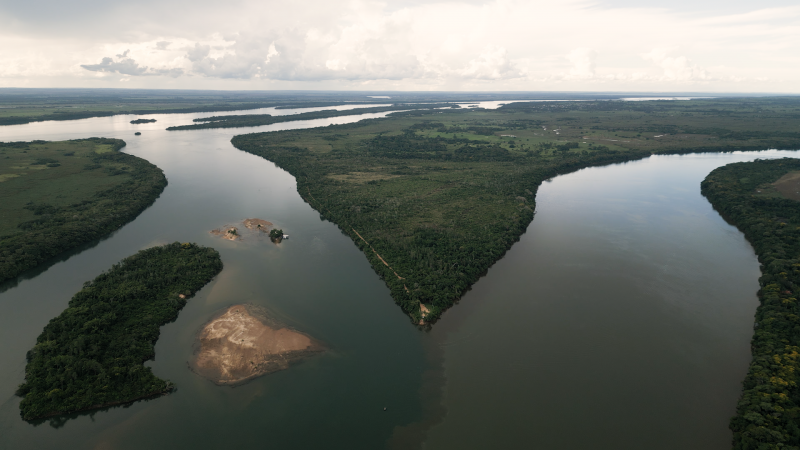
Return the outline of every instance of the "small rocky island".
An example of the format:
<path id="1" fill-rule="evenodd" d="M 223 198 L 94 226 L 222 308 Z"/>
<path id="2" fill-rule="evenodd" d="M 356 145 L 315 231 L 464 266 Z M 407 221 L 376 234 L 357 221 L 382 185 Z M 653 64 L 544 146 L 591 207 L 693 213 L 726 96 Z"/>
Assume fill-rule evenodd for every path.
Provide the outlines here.
<path id="1" fill-rule="evenodd" d="M 221 228 L 215 229 L 211 231 L 211 234 L 221 236 L 225 239 L 231 240 L 233 241 L 241 239 L 238 228 L 234 227 L 230 227 L 226 226 Z"/>
<path id="2" fill-rule="evenodd" d="M 283 234 L 283 230 L 274 228 L 272 223 L 263 219 L 253 218 L 248 218 L 240 223 L 228 225 L 212 230 L 211 234 L 222 237 L 231 241 L 241 240 L 245 234 L 251 237 L 259 237 L 265 234 L 275 243 L 279 243 L 284 239 L 289 237 Z M 234 225 L 243 225 L 244 229 L 241 229 Z"/>
<path id="3" fill-rule="evenodd" d="M 320 342 L 307 335 L 294 330 L 275 320 L 263 308 L 249 304 L 241 304 L 228 307 L 203 327 L 198 334 L 195 344 L 194 356 L 189 365 L 194 372 L 218 385 L 236 385 L 260 376 L 289 368 L 291 364 L 325 351 L 325 346 Z"/>
<path id="4" fill-rule="evenodd" d="M 130 121 L 131 124 L 135 124 L 152 123 L 156 122 L 156 119 L 137 119 Z"/>

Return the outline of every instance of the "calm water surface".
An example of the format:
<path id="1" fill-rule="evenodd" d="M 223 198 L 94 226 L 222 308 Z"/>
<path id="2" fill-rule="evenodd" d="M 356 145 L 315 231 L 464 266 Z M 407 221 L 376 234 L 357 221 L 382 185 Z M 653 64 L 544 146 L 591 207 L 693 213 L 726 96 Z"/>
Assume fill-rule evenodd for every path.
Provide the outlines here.
<path id="1" fill-rule="evenodd" d="M 233 134 L 344 123 L 381 114 L 285 123 L 250 129 L 167 132 L 163 129 L 208 114 L 156 115 L 156 124 L 130 125 L 131 115 L 0 128 L 0 140 L 65 139 L 99 136 L 124 138 L 128 144 L 124 151 L 149 160 L 164 170 L 170 184 L 153 207 L 113 234 L 0 288 L 0 448 L 138 449 L 143 448 L 383 448 L 386 442 L 403 448 L 424 439 L 427 449 L 472 448 L 610 449 L 728 449 L 727 421 L 732 414 L 748 360 L 759 265 L 740 233 L 723 221 L 699 194 L 699 183 L 711 169 L 729 162 L 795 154 L 782 152 L 656 157 L 643 161 L 586 170 L 556 178 L 538 190 L 536 218 L 518 244 L 429 332 L 418 331 L 394 305 L 387 290 L 353 243 L 300 199 L 292 177 L 265 160 L 234 149 L 229 142 Z M 177 240 L 197 242 L 220 250 L 226 268 L 191 300 L 175 322 L 163 328 L 151 366 L 157 375 L 178 384 L 176 394 L 131 405 L 34 425 L 21 421 L 14 389 L 23 380 L 25 355 L 48 320 L 60 313 L 81 284 L 141 248 Z M 218 387 L 189 372 L 187 365 L 195 332 L 219 309 L 243 301 L 265 306 L 289 324 L 330 344 L 332 351 L 237 388 Z M 293 237 L 279 246 L 258 238 L 232 243 L 209 235 L 208 230 L 249 217 L 268 219 Z"/>

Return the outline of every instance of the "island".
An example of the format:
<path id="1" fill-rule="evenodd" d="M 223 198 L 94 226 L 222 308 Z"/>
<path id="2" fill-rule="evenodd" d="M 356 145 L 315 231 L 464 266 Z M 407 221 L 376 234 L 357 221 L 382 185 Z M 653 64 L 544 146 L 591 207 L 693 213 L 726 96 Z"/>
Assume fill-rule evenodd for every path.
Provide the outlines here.
<path id="1" fill-rule="evenodd" d="M 219 254 L 213 249 L 190 243 L 176 243 L 149 248 L 123 260 L 85 285 L 70 301 L 67 309 L 48 323 L 27 355 L 24 383 L 19 386 L 16 394 L 24 398 L 20 403 L 21 415 L 26 421 L 127 403 L 168 393 L 175 387 L 171 382 L 158 378 L 142 363 L 155 357 L 154 347 L 161 326 L 174 320 L 190 298 L 223 269 Z"/>
<path id="2" fill-rule="evenodd" d="M 798 195 L 800 176 L 800 159 L 787 158 L 730 164 L 713 170 L 701 184 L 701 191 L 717 211 L 742 232 L 753 247 L 761 265 L 758 296 L 760 303 L 756 311 L 754 336 L 751 343 L 752 359 L 743 386 L 743 393 L 730 426 L 734 434 L 734 448 L 799 448 L 800 442 L 797 421 L 800 416 L 800 309 L 798 302 L 800 295 L 800 204 Z"/>
<path id="3" fill-rule="evenodd" d="M 225 227 L 212 230 L 211 234 L 218 236 L 220 236 L 225 239 L 233 241 L 241 239 L 238 228 L 230 226 L 232 227 Z"/>
<path id="4" fill-rule="evenodd" d="M 167 127 L 168 131 L 219 128 L 231 128 L 260 126 L 278 123 L 356 115 L 381 113 L 386 112 L 438 108 L 456 108 L 460 106 L 448 103 L 436 104 L 424 103 L 426 104 L 397 104 L 390 106 L 357 108 L 342 110 L 329 110 L 306 112 L 295 114 L 279 116 L 273 116 L 269 114 L 234 115 L 204 117 L 193 119 L 194 124 Z"/>
<path id="5" fill-rule="evenodd" d="M 233 241 L 242 240 L 245 235 L 249 235 L 249 237 L 258 237 L 263 234 L 267 234 L 273 242 L 276 242 L 276 237 L 279 233 L 280 237 L 277 242 L 284 236 L 282 230 L 275 230 L 272 223 L 263 219 L 253 218 L 248 218 L 239 223 L 226 225 L 211 231 L 211 235 L 219 236 L 225 239 Z M 245 230 L 240 230 L 236 225 L 243 225 Z"/>
<path id="6" fill-rule="evenodd" d="M 269 236 L 273 243 L 281 243 L 285 236 L 282 229 L 273 229 L 269 231 Z"/>
<path id="7" fill-rule="evenodd" d="M 308 357 L 324 352 L 326 348 L 323 344 L 307 335 L 289 328 L 272 317 L 265 309 L 249 304 L 241 304 L 228 307 L 204 326 L 198 334 L 193 358 L 190 362 L 191 370 L 219 385 L 237 385 L 266 374 L 286 369 Z"/>
<path id="8" fill-rule="evenodd" d="M 153 123 L 157 121 L 156 119 L 136 119 L 129 122 L 132 124 L 138 124 L 149 123 Z"/>
<path id="9" fill-rule="evenodd" d="M 117 139 L 91 138 L 67 141 L 0 142 L 0 282 L 11 279 L 70 249 L 106 236 L 135 218 L 155 201 L 168 183 L 161 169 L 141 158 L 120 152 L 126 142 Z"/>
<path id="10" fill-rule="evenodd" d="M 540 184 L 558 175 L 589 167 L 636 160 L 656 154 L 679 154 L 696 152 L 800 148 L 800 134 L 793 125 L 800 110 L 800 99 L 775 97 L 760 99 L 715 99 L 635 102 L 611 101 L 509 103 L 495 110 L 472 108 L 429 110 L 419 109 L 393 113 L 387 117 L 319 128 L 244 134 L 231 139 L 236 148 L 266 158 L 296 177 L 298 194 L 326 220 L 331 221 L 359 247 L 390 290 L 392 298 L 414 324 L 426 326 L 436 322 L 524 233 L 534 216 L 536 192 Z M 238 119 L 234 115 L 230 120 L 232 127 Z"/>

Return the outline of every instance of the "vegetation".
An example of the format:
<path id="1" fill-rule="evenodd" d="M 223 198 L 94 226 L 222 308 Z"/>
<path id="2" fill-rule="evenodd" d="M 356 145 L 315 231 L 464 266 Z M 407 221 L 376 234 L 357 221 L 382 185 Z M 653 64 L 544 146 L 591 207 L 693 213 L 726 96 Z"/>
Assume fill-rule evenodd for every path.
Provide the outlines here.
<path id="1" fill-rule="evenodd" d="M 168 183 L 162 171 L 145 160 L 120 152 L 126 142 L 116 139 L 92 138 L 88 139 L 57 142 L 40 141 L 0 143 L 0 282 L 10 279 L 69 249 L 105 236 L 133 219 L 155 201 Z"/>
<path id="2" fill-rule="evenodd" d="M 438 108 L 458 108 L 458 105 L 446 104 L 398 104 L 393 106 L 383 107 L 358 108 L 340 111 L 336 110 L 329 110 L 309 112 L 282 116 L 272 116 L 268 114 L 252 115 L 238 115 L 216 116 L 193 119 L 196 124 L 192 125 L 185 125 L 168 127 L 167 130 L 190 130 L 197 129 L 249 127 L 267 125 L 277 123 L 355 115 L 393 111 Z"/>
<path id="3" fill-rule="evenodd" d="M 800 170 L 800 159 L 782 159 L 731 164 L 714 170 L 701 184 L 702 192 L 717 210 L 742 231 L 753 246 L 761 264 L 760 289 L 758 293 L 760 304 L 756 313 L 755 330 L 751 345 L 753 357 L 744 383 L 742 396 L 730 425 L 734 433 L 734 446 L 736 450 L 800 449 L 800 337 L 800 310 L 797 299 L 800 293 L 800 203 L 786 198 L 776 189 L 775 182 L 788 173 Z"/>
<path id="4" fill-rule="evenodd" d="M 757 148 L 800 148 L 796 117 L 800 116 L 800 99 L 770 99 L 739 101 L 723 99 L 671 102 L 552 102 L 511 104 L 499 109 L 419 110 L 396 113 L 387 118 L 321 128 L 240 135 L 231 140 L 236 147 L 271 160 L 296 177 L 299 194 L 327 220 L 332 221 L 360 247 L 389 288 L 393 299 L 416 324 L 422 319 L 421 305 L 428 307 L 424 322 L 433 322 L 458 299 L 517 241 L 532 219 L 536 189 L 544 180 L 585 167 L 638 159 L 656 153 L 681 153 L 697 151 L 726 151 Z"/>
<path id="5" fill-rule="evenodd" d="M 70 300 L 68 308 L 46 325 L 32 350 L 28 352 L 24 383 L 20 385 L 17 394 L 23 397 L 20 406 L 22 418 L 28 420 L 124 403 L 168 392 L 174 387 L 170 382 L 158 378 L 142 363 L 155 357 L 154 347 L 161 326 L 174 320 L 189 298 L 223 269 L 219 254 L 213 249 L 187 243 L 177 243 L 147 249 L 127 258 L 90 282 Z"/>
<path id="6" fill-rule="evenodd" d="M 269 235 L 270 239 L 274 242 L 280 243 L 282 241 L 283 237 L 283 230 L 281 229 L 274 229 L 270 230 Z"/>
<path id="7" fill-rule="evenodd" d="M 69 120 L 109 116 L 120 114 L 154 114 L 249 110 L 268 107 L 285 108 L 323 107 L 357 103 L 364 104 L 386 104 L 388 99 L 370 97 L 373 93 L 365 92 L 302 91 L 202 91 L 180 90 L 116 89 L 72 89 L 0 88 L 0 126 L 48 120 Z M 524 99 L 538 97 L 528 94 L 464 93 L 438 93 L 434 92 L 404 93 L 392 93 L 390 102 L 425 102 L 429 103 L 460 101 Z"/>
<path id="8" fill-rule="evenodd" d="M 157 121 L 156 119 L 136 119 L 129 122 L 132 124 L 152 123 L 153 123 Z"/>

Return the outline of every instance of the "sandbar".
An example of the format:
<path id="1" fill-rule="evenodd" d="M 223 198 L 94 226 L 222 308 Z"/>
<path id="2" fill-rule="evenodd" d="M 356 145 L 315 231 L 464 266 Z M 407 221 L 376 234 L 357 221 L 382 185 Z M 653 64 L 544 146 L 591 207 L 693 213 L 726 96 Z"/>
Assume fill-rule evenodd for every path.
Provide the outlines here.
<path id="1" fill-rule="evenodd" d="M 194 356 L 189 365 L 194 372 L 219 385 L 236 385 L 266 374 L 289 368 L 291 364 L 327 350 L 322 343 L 307 335 L 292 329 L 278 322 L 257 305 L 241 304 L 226 308 L 222 313 L 203 326 L 196 339 Z"/>

